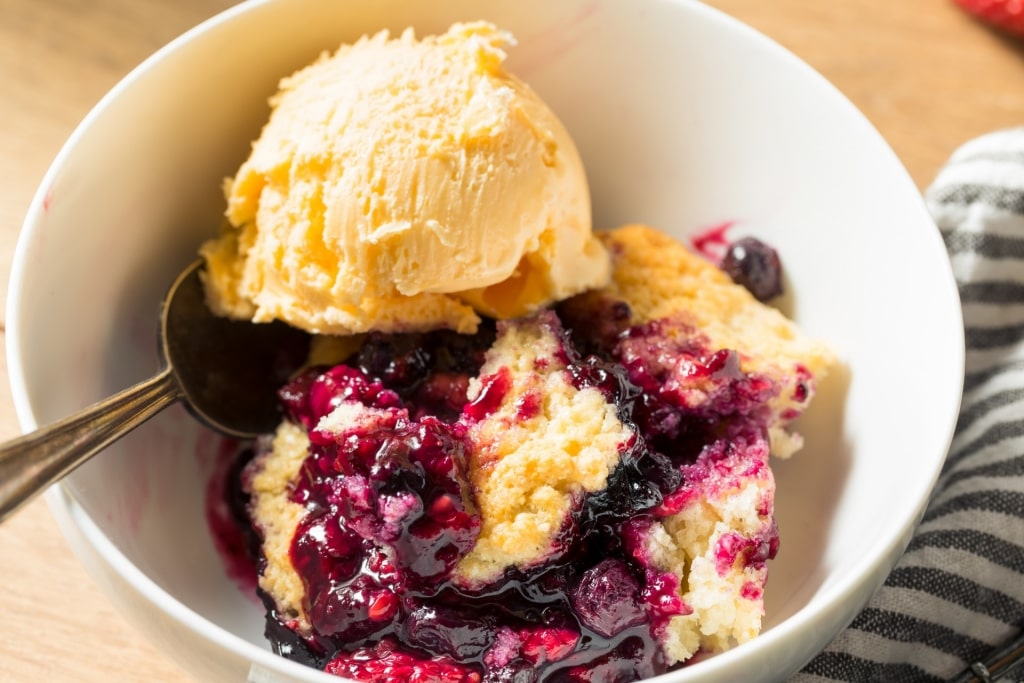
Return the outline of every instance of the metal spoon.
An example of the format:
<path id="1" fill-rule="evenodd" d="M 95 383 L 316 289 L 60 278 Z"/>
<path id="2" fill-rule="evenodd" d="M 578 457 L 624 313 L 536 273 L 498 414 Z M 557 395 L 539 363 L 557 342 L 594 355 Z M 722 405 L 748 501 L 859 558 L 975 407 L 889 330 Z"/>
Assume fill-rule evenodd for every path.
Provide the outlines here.
<path id="1" fill-rule="evenodd" d="M 182 399 L 198 419 L 226 435 L 245 438 L 272 431 L 281 417 L 276 400 L 276 390 L 307 360 L 310 335 L 282 323 L 254 324 L 214 316 L 206 305 L 200 277 L 201 261 L 196 261 L 177 277 L 161 305 L 159 337 L 163 369 L 157 375 L 77 413 L 0 446 L 0 521 L 57 480 L 169 405 Z"/>

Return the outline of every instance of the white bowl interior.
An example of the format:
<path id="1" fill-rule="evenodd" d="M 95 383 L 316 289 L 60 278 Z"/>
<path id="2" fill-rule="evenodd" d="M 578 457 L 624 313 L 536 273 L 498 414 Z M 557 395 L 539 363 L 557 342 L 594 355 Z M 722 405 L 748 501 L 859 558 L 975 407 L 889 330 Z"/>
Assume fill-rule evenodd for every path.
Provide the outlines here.
<path id="1" fill-rule="evenodd" d="M 779 247 L 788 271 L 787 309 L 809 333 L 830 341 L 844 360 L 802 422 L 807 447 L 790 461 L 777 464 L 781 554 L 771 566 L 765 632 L 758 640 L 669 676 L 678 681 L 767 673 L 780 677 L 800 666 L 833 636 L 877 586 L 908 539 L 943 459 L 959 403 L 963 346 L 958 304 L 944 249 L 912 183 L 882 139 L 845 99 L 802 63 L 763 37 L 697 3 L 680 0 L 498 0 L 483 5 L 467 0 L 426 3 L 396 0 L 284 0 L 243 4 L 185 36 L 147 62 L 109 95 L 82 125 L 56 160 L 33 205 L 19 247 L 11 289 L 9 362 L 20 420 L 25 428 L 51 421 L 156 372 L 156 304 L 175 273 L 192 259 L 200 241 L 216 232 L 222 212 L 221 181 L 237 167 L 268 114 L 266 101 L 279 79 L 326 49 L 384 27 L 397 31 L 412 24 L 420 34 L 442 31 L 453 21 L 486 18 L 517 35 L 508 65 L 534 87 L 562 118 L 578 144 L 588 170 L 598 226 L 644 221 L 682 237 L 717 224 L 734 222 L 730 235 L 756 234 Z M 266 654 L 260 605 L 228 576 L 204 520 L 206 482 L 218 459 L 219 441 L 176 406 L 68 477 L 53 506 L 84 561 L 142 629 L 183 649 L 200 641 L 207 654 L 165 648 L 196 674 L 210 676 L 247 670 L 252 660 L 295 681 L 321 678 Z"/>

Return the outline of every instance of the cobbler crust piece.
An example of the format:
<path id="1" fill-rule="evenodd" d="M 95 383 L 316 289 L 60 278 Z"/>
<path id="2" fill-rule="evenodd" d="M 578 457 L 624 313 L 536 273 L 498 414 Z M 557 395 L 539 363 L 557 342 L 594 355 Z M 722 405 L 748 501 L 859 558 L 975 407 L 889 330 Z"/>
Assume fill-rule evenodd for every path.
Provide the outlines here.
<path id="1" fill-rule="evenodd" d="M 583 494 L 605 489 L 610 471 L 618 464 L 620 452 L 635 433 L 618 419 L 615 408 L 597 388 L 576 388 L 567 375 L 557 328 L 553 330 L 541 317 L 534 323 L 499 323 L 499 334 L 478 377 L 470 385 L 470 400 L 478 400 L 497 383 L 507 382 L 501 401 L 474 420 L 469 435 L 475 446 L 469 476 L 481 512 L 482 530 L 472 551 L 459 562 L 454 579 L 467 585 L 486 585 L 498 579 L 510 567 L 525 570 L 555 558 L 559 551 L 557 536 L 572 512 L 580 507 Z"/>
<path id="2" fill-rule="evenodd" d="M 628 304 L 628 318 L 615 324 L 616 332 L 628 326 L 681 317 L 705 338 L 710 349 L 733 349 L 738 353 L 741 371 L 767 377 L 778 386 L 778 393 L 769 400 L 772 455 L 786 459 L 803 445 L 799 435 L 787 431 L 788 424 L 805 410 L 813 397 L 815 386 L 836 361 L 834 353 L 827 345 L 803 334 L 795 324 L 776 309 L 758 302 L 746 289 L 732 282 L 722 270 L 664 233 L 648 226 L 634 224 L 597 233 L 599 238 L 611 252 L 613 261 L 613 280 L 607 287 L 570 299 L 570 307 L 582 313 L 581 318 L 609 308 L 615 301 Z"/>

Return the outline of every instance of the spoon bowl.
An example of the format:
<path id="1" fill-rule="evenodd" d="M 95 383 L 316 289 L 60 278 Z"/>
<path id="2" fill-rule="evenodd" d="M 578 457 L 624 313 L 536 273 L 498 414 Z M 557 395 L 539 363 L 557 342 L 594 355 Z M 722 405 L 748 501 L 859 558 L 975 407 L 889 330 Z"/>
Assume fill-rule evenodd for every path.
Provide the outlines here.
<path id="1" fill-rule="evenodd" d="M 201 275 L 202 260 L 196 260 L 175 279 L 161 305 L 159 332 L 162 369 L 153 377 L 67 417 L 0 446 L 0 523 L 40 492 L 175 401 L 184 400 L 190 412 L 208 426 L 230 437 L 247 438 L 273 430 L 280 418 L 275 392 L 306 360 L 309 348 L 309 334 L 279 322 L 256 324 L 215 316 L 205 304 Z"/>
<path id="2" fill-rule="evenodd" d="M 216 316 L 207 308 L 201 280 L 202 260 L 197 260 L 184 270 L 172 286 L 162 308 L 160 333 L 163 356 L 191 413 L 210 427 L 229 436 L 247 438 L 274 430 L 281 417 L 275 393 L 307 359 L 309 350 L 309 334 L 279 321 L 257 324 Z"/>

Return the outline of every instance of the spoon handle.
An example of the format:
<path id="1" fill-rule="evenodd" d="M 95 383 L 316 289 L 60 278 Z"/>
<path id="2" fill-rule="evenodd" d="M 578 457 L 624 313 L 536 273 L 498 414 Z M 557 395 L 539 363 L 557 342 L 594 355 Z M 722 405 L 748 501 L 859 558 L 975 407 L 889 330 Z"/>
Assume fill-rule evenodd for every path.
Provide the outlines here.
<path id="1" fill-rule="evenodd" d="M 163 369 L 159 374 L 63 419 L 1 445 L 0 450 L 0 523 L 29 500 L 104 448 L 183 396 L 180 387 L 169 369 Z"/>

